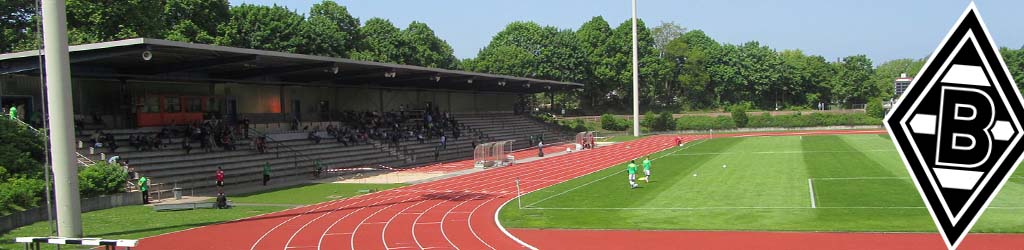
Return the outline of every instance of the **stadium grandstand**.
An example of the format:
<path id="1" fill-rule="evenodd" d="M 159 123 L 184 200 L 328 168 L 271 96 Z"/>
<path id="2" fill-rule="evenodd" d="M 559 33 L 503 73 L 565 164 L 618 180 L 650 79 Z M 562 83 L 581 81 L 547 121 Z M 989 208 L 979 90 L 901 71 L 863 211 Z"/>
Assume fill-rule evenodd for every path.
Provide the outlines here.
<path id="1" fill-rule="evenodd" d="M 139 38 L 70 47 L 76 134 L 79 153 L 93 161 L 105 161 L 115 156 L 135 172 L 152 180 L 156 194 L 176 187 L 211 193 L 214 189 L 213 174 L 219 166 L 226 171 L 232 186 L 258 186 L 264 164 L 272 165 L 275 180 L 308 180 L 319 166 L 336 169 L 384 166 L 391 168 L 409 168 L 443 161 L 472 158 L 475 145 L 488 142 L 513 140 L 513 150 L 535 146 L 534 138 L 556 141 L 571 141 L 573 136 L 524 115 L 526 96 L 531 94 L 575 90 L 583 84 L 412 66 L 152 39 Z M 40 59 L 37 50 L 0 55 L 0 103 L 4 108 L 17 107 L 22 120 L 40 127 L 44 111 L 40 75 Z"/>

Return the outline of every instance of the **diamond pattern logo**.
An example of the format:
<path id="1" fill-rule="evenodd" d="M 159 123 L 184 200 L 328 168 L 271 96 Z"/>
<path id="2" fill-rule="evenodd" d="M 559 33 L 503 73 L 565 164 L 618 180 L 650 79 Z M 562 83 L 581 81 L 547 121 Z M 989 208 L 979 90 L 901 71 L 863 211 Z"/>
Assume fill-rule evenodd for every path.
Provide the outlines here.
<path id="1" fill-rule="evenodd" d="M 885 124 L 896 145 L 944 240 L 951 249 L 957 247 L 1020 162 L 1024 146 L 1020 145 L 1023 130 L 1019 116 L 1024 114 L 1024 102 L 975 6 L 972 2 L 939 46 L 886 118 Z"/>

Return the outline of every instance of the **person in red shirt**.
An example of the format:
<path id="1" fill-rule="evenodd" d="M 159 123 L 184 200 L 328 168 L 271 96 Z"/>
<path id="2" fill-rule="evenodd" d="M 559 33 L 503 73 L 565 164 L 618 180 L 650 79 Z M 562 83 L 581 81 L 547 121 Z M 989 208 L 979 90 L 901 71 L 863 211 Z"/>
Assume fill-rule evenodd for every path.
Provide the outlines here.
<path id="1" fill-rule="evenodd" d="M 675 142 L 677 146 L 680 146 L 682 142 L 681 138 L 677 136 L 676 138 L 675 136 Z"/>
<path id="2" fill-rule="evenodd" d="M 217 171 L 216 172 L 216 184 L 218 188 L 219 193 L 223 193 L 224 179 L 224 172 L 221 167 L 218 167 Z"/>

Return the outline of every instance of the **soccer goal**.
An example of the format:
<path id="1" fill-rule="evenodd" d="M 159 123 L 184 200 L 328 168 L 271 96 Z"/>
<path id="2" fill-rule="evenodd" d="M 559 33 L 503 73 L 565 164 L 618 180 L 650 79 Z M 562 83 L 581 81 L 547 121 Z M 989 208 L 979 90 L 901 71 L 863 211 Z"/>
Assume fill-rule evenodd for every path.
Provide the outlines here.
<path id="1" fill-rule="evenodd" d="M 515 160 L 511 155 L 512 147 L 515 140 L 506 140 L 508 141 L 503 141 L 484 143 L 476 146 L 474 150 L 474 157 L 475 167 L 480 168 L 499 166 L 505 166 L 513 164 Z"/>
<path id="2" fill-rule="evenodd" d="M 593 148 L 595 140 L 594 136 L 594 132 L 590 131 L 586 132 L 580 132 L 576 134 L 575 139 L 575 143 L 582 146 L 585 149 Z"/>

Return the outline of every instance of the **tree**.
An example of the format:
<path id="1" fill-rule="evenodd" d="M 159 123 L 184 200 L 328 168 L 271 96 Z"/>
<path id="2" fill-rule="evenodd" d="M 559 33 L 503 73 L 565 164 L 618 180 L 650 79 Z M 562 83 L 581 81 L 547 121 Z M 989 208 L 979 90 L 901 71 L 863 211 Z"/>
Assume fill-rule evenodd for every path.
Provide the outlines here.
<path id="1" fill-rule="evenodd" d="M 0 53 L 6 53 L 15 51 L 20 47 L 30 47 L 24 44 L 31 44 L 34 48 L 35 35 L 30 31 L 34 30 L 35 23 L 33 17 L 35 14 L 34 10 L 35 8 L 34 1 L 26 0 L 5 0 L 0 3 L 0 34 Z"/>
<path id="2" fill-rule="evenodd" d="M 175 25 L 166 34 L 165 39 L 174 41 L 209 44 L 216 42 L 216 37 L 212 36 L 200 27 L 192 22 L 191 20 L 183 20 Z"/>
<path id="3" fill-rule="evenodd" d="M 1014 78 L 1018 86 L 1018 88 L 1024 91 L 1024 47 L 1016 50 L 1005 48 L 1001 48 L 1001 53 L 1006 64 L 1010 72 Z"/>
<path id="4" fill-rule="evenodd" d="M 404 63 L 421 66 L 450 69 L 455 68 L 457 60 L 454 55 L 453 50 L 447 42 L 437 37 L 432 29 L 427 24 L 415 21 L 410 23 L 406 29 L 401 31 L 401 38 L 405 46 L 401 47 L 404 60 Z"/>
<path id="5" fill-rule="evenodd" d="M 270 6 L 265 6 L 246 4 L 230 8 L 231 16 L 229 21 L 219 26 L 218 31 L 223 35 L 215 40 L 218 45 L 294 53 L 305 43 L 298 28 L 303 26 L 304 18 L 295 12 L 284 7 L 276 5 Z"/>
<path id="6" fill-rule="evenodd" d="M 589 21 L 583 24 L 575 33 L 577 41 L 581 44 L 584 55 L 584 61 L 582 81 L 585 85 L 583 95 L 584 103 L 584 109 L 592 109 L 605 105 L 609 99 L 609 95 L 613 88 L 612 84 L 616 75 L 610 55 L 610 49 L 608 45 L 608 40 L 611 35 L 611 29 L 608 23 L 600 16 L 596 16 Z"/>
<path id="7" fill-rule="evenodd" d="M 352 59 L 388 63 L 402 63 L 404 59 L 400 49 L 403 45 L 400 32 L 389 20 L 378 18 L 370 18 L 363 26 L 358 29 L 358 42 L 355 50 L 350 54 Z"/>
<path id="8" fill-rule="evenodd" d="M 811 108 L 816 108 L 819 102 L 827 101 L 830 93 L 829 83 L 833 74 L 833 68 L 823 57 L 805 55 L 801 50 L 787 50 L 780 53 L 783 61 L 782 77 L 781 81 L 782 87 L 782 93 L 779 95 L 784 99 L 783 103 L 790 105 L 800 105 Z"/>
<path id="9" fill-rule="evenodd" d="M 620 106 L 627 106 L 631 102 L 632 90 L 632 19 L 623 22 L 611 32 L 611 36 L 607 44 L 612 67 L 612 72 L 616 73 L 614 79 L 614 87 L 612 91 L 617 98 Z M 657 50 L 654 46 L 654 40 L 650 30 L 645 27 L 643 20 L 637 20 L 638 40 L 638 50 L 640 61 L 640 89 L 641 103 L 649 105 L 654 103 L 654 95 L 658 92 L 656 83 L 661 83 L 665 80 L 663 60 L 659 60 Z M 661 91 L 669 92 L 663 88 Z"/>
<path id="10" fill-rule="evenodd" d="M 97 1 L 83 0 L 67 0 L 67 9 L 68 38 L 70 44 L 79 44 L 100 42 L 141 37 L 161 37 L 166 29 L 166 25 L 163 19 L 164 4 L 162 0 Z"/>
<path id="11" fill-rule="evenodd" d="M 230 16 L 230 8 L 228 0 L 167 0 L 164 6 L 163 15 L 164 26 L 168 28 L 167 39 L 188 42 L 211 43 L 215 37 L 219 35 L 217 29 L 219 25 L 229 20 Z"/>
<path id="12" fill-rule="evenodd" d="M 894 95 L 894 80 L 904 73 L 913 78 L 923 66 L 926 60 L 922 59 L 917 60 L 908 58 L 906 59 L 896 59 L 883 63 L 876 68 L 872 76 L 871 81 L 872 85 L 878 90 L 878 96 L 885 100 L 896 98 Z"/>
<path id="13" fill-rule="evenodd" d="M 781 75 L 781 70 L 784 65 L 781 57 L 773 50 L 766 46 L 761 46 L 757 41 L 752 41 L 746 43 L 739 47 L 740 55 L 740 62 L 739 73 L 748 87 L 747 90 L 753 90 L 753 92 L 744 93 L 750 95 L 742 99 L 753 102 L 761 108 L 766 109 L 772 109 L 779 101 L 780 95 L 783 89 L 780 83 Z"/>
<path id="14" fill-rule="evenodd" d="M 308 19 L 303 23 L 301 36 L 304 43 L 298 50 L 299 53 L 334 57 L 346 57 L 351 50 L 355 47 L 357 33 L 359 26 L 359 20 L 350 15 L 346 7 L 339 5 L 333 1 L 329 0 L 325 0 L 312 6 L 310 10 Z"/>
<path id="15" fill-rule="evenodd" d="M 659 52 L 659 57 L 664 57 L 666 52 L 666 46 L 672 41 L 686 33 L 687 29 L 673 22 L 661 22 L 661 24 L 653 28 L 651 32 L 654 38 L 654 46 Z"/>
<path id="16" fill-rule="evenodd" d="M 843 58 L 841 62 L 835 63 L 836 73 L 831 84 L 834 101 L 838 101 L 843 104 L 848 104 L 865 103 L 869 98 L 878 95 L 877 87 L 871 86 L 870 79 L 873 73 L 873 68 L 871 60 L 865 55 L 856 55 Z"/>

